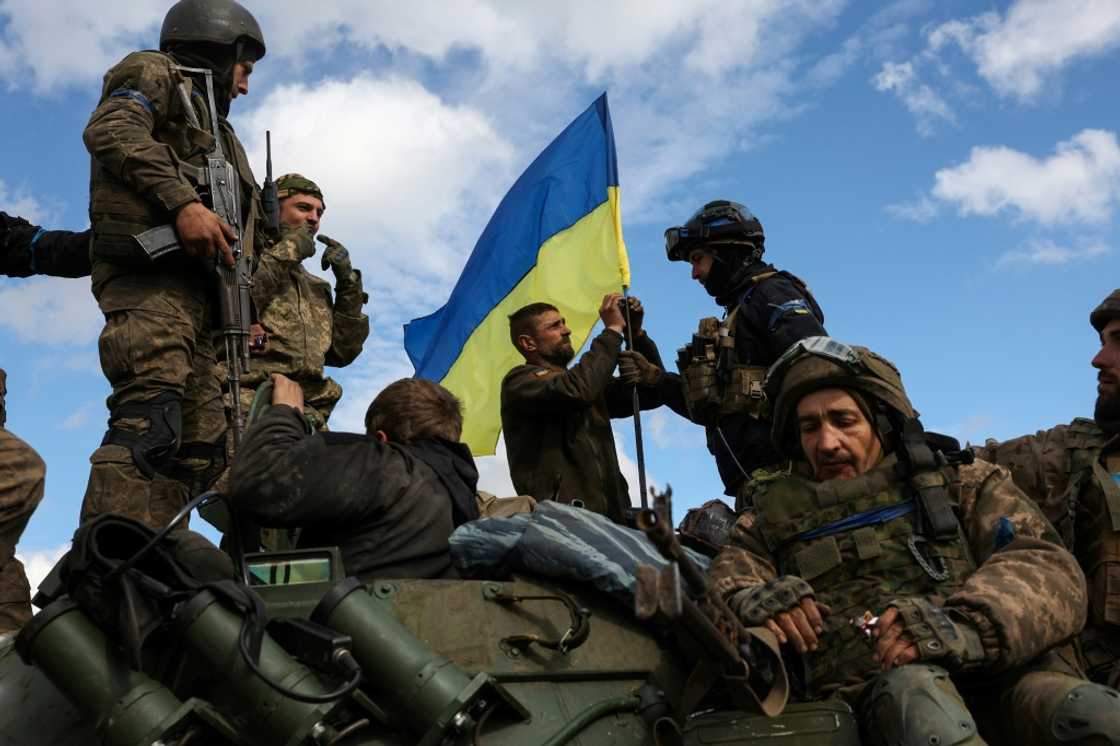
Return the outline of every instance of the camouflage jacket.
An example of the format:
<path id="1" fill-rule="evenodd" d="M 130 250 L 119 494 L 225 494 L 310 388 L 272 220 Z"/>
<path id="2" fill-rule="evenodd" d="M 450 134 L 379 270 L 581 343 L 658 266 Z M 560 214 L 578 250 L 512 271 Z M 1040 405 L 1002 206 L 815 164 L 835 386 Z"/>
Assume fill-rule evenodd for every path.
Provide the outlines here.
<path id="1" fill-rule="evenodd" d="M 1008 468 L 1015 482 L 1042 510 L 1054 525 L 1079 562 L 1088 579 L 1090 599 L 1088 628 L 1081 637 L 1082 646 L 1091 675 L 1107 675 L 1106 670 L 1120 662 L 1120 484 L 1103 468 L 1103 456 L 1120 450 L 1120 436 L 1108 437 L 1091 419 L 1077 418 L 1069 424 L 1002 442 L 991 440 L 973 450 L 979 457 Z"/>
<path id="2" fill-rule="evenodd" d="M 512 481 L 519 494 L 532 496 L 538 500 L 556 499 L 564 503 L 581 500 L 585 507 L 621 523 L 630 504 L 627 482 L 620 472 L 610 419 L 633 416 L 632 388 L 612 375 L 624 340 L 621 334 L 606 329 L 596 337 L 577 363 L 565 371 L 524 364 L 511 369 L 503 379 L 501 389 L 501 416 Z M 667 389 L 675 390 L 679 387 L 665 376 L 657 387 L 639 387 L 641 409 L 652 409 L 664 403 Z M 644 332 L 635 342 L 635 349 L 656 365 L 663 366 L 656 345 Z"/>
<path id="3" fill-rule="evenodd" d="M 979 461 L 971 465 L 942 469 L 951 501 L 959 506 L 962 545 L 955 555 L 934 544 L 940 557 L 960 557 L 972 569 L 939 584 L 931 580 L 899 540 L 913 533 L 911 515 L 898 517 L 880 526 L 854 529 L 838 537 L 776 542 L 783 519 L 781 506 L 741 514 L 732 532 L 731 542 L 720 552 L 709 571 L 718 591 L 726 597 L 741 589 L 752 587 L 804 567 L 805 557 L 829 542 L 836 558 L 815 574 L 809 573 L 818 599 L 833 607 L 835 613 L 827 619 L 822 650 L 806 658 L 811 671 L 816 656 L 834 655 L 829 648 L 848 640 L 853 633 L 844 609 L 866 609 L 878 614 L 893 597 L 923 594 L 968 621 L 979 634 L 984 651 L 983 673 L 991 674 L 1022 664 L 1078 633 L 1086 617 L 1085 579 L 1073 557 L 1061 547 L 1056 533 L 1037 508 L 1016 488 L 1005 469 Z M 891 456 L 858 480 L 818 482 L 809 478 L 807 464 L 797 464 L 795 474 L 771 475 L 771 483 L 754 485 L 756 504 L 763 506 L 762 492 L 776 489 L 783 480 L 797 480 L 829 488 L 838 498 L 817 509 L 829 519 L 851 517 L 861 502 L 884 490 L 905 496 Z M 841 673 L 858 680 L 871 675 L 878 669 L 866 647 Z M 876 485 L 865 494 L 847 494 L 855 484 Z"/>
<path id="4" fill-rule="evenodd" d="M 306 386 L 324 381 L 324 366 L 344 367 L 357 358 L 369 333 L 369 319 L 361 310 L 368 298 L 363 291 L 360 272 L 354 271 L 355 281 L 336 284 L 333 301 L 329 283 L 307 271 L 300 262 L 315 249 L 306 245 L 312 240 L 306 231 L 289 230 L 277 241 L 260 249 L 259 264 L 254 274 L 252 294 L 260 322 L 270 334 L 268 344 L 261 354 L 253 356 L 252 371 L 244 378 L 249 385 L 265 381 L 271 373 L 280 373 Z"/>
<path id="5" fill-rule="evenodd" d="M 94 238 L 91 249 L 92 260 L 144 266 L 147 261 L 132 236 L 153 227 L 172 223 L 176 210 L 199 198 L 207 157 L 215 142 L 204 84 L 176 70 L 174 57 L 159 51 L 133 52 L 106 73 L 98 106 L 93 112 L 82 136 L 91 157 L 90 216 Z M 227 119 L 218 119 L 225 156 L 235 168 L 241 180 L 243 248 L 252 252 L 256 239 L 256 222 L 260 214 L 258 190 L 245 151 Z M 202 264 L 175 252 L 159 262 L 203 268 Z"/>

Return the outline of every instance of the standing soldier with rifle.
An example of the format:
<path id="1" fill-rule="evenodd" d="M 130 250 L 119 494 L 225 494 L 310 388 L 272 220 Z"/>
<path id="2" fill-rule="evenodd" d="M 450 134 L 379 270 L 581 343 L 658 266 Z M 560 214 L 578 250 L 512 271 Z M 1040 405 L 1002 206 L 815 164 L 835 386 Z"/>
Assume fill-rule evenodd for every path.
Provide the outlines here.
<path id="1" fill-rule="evenodd" d="M 98 342 L 102 368 L 111 385 L 109 431 L 91 458 L 91 471 L 82 508 L 82 520 L 111 511 L 157 527 L 169 521 L 192 495 L 205 489 L 225 467 L 227 427 L 218 381 L 214 377 L 214 334 L 223 335 L 233 390 L 248 359 L 250 254 L 260 216 L 259 192 L 242 146 L 226 117 L 233 98 L 249 93 L 248 79 L 266 47 L 257 21 L 234 0 L 181 0 L 168 11 L 161 30 L 160 50 L 131 53 L 106 74 L 100 100 L 83 135 L 91 157 L 92 289 L 107 322 Z M 232 424 L 235 444 L 242 413 L 235 411 Z"/>

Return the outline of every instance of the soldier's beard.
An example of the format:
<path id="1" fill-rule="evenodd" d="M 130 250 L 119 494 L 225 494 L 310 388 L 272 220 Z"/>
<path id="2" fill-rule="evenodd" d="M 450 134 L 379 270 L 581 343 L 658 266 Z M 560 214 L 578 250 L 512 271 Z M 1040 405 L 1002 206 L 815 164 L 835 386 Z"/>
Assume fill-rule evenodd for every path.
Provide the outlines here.
<path id="1" fill-rule="evenodd" d="M 1099 394 L 1095 405 L 1094 418 L 1098 426 L 1107 434 L 1114 435 L 1120 432 L 1120 394 Z"/>
<path id="2" fill-rule="evenodd" d="M 574 357 L 574 350 L 570 344 L 566 343 L 546 352 L 542 352 L 541 357 L 551 364 L 561 367 L 566 367 Z"/>

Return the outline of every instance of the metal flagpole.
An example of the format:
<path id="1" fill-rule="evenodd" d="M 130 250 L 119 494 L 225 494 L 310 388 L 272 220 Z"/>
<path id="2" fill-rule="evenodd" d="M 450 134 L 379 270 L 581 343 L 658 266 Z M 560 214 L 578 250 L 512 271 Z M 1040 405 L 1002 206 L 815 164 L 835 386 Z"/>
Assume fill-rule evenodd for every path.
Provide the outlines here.
<path id="1" fill-rule="evenodd" d="M 643 442 L 640 413 L 640 404 L 638 388 L 636 384 L 632 389 L 633 416 L 635 431 L 635 442 L 639 480 L 641 509 L 648 509 L 648 499 Z M 627 348 L 634 351 L 634 344 L 630 313 L 628 286 L 622 285 L 626 322 L 626 340 Z"/>

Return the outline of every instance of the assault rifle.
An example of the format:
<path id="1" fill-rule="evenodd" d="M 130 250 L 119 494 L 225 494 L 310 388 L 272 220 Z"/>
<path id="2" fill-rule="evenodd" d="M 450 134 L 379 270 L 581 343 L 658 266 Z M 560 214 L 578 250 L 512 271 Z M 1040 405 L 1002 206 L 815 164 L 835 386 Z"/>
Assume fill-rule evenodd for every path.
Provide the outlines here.
<path id="1" fill-rule="evenodd" d="M 252 269 L 249 258 L 243 250 L 241 195 L 239 175 L 224 153 L 214 91 L 213 74 L 208 68 L 176 67 L 181 72 L 205 76 L 207 100 L 215 144 L 206 159 L 206 165 L 200 176 L 200 197 L 217 216 L 235 230 L 237 237 L 231 247 L 235 262 L 233 267 L 226 266 L 220 255 L 215 258 L 215 270 L 217 274 L 220 330 L 224 340 L 229 387 L 232 400 L 232 429 L 235 450 L 239 447 L 243 428 L 243 420 L 240 404 L 240 383 L 242 374 L 249 371 L 249 345 L 251 314 L 250 290 Z M 162 225 L 134 237 L 151 260 L 182 248 L 173 225 Z M 186 115 L 192 126 L 202 129 L 184 81 L 176 86 Z"/>
<path id="2" fill-rule="evenodd" d="M 701 657 L 686 684 L 679 715 L 687 715 L 714 684 L 722 682 L 734 705 L 746 711 L 756 708 L 772 718 L 783 710 L 789 695 L 788 676 L 773 633 L 764 628 L 746 628 L 683 548 L 672 525 L 671 486 L 663 493 L 654 495 L 654 509 L 641 509 L 636 523 L 668 562 L 660 571 L 649 565 L 638 566 L 635 593 L 635 614 L 642 621 L 657 617 L 681 628 L 701 649 Z M 761 699 L 755 691 L 761 685 L 768 685 L 769 692 Z"/>

